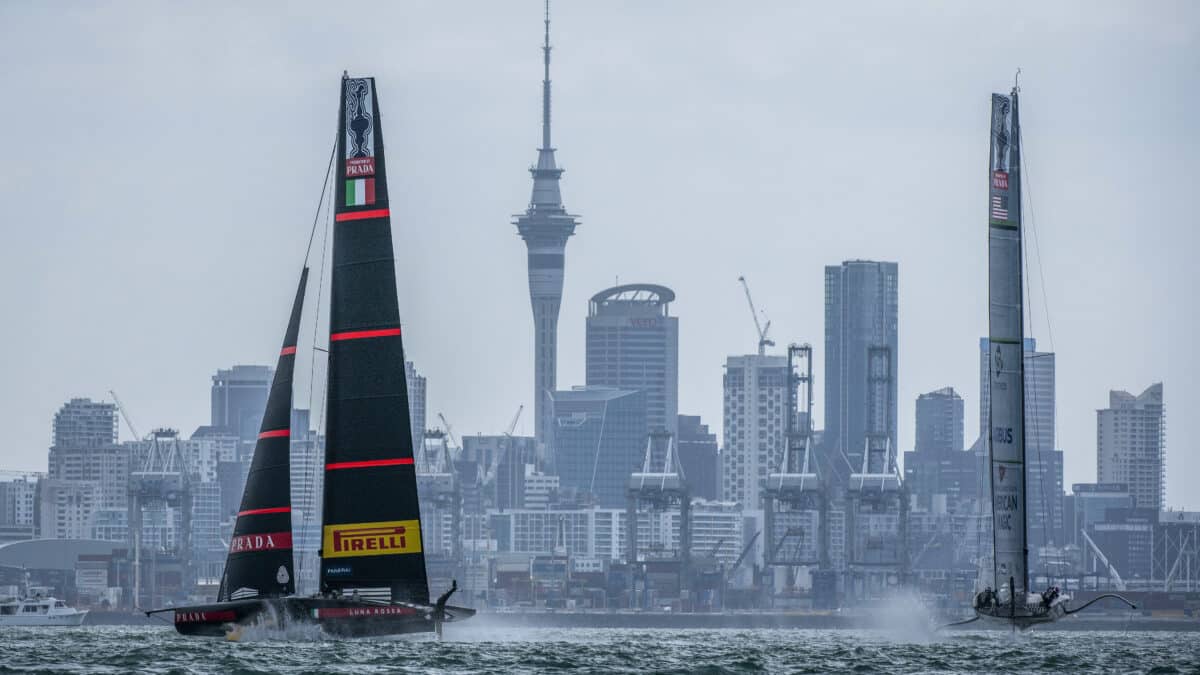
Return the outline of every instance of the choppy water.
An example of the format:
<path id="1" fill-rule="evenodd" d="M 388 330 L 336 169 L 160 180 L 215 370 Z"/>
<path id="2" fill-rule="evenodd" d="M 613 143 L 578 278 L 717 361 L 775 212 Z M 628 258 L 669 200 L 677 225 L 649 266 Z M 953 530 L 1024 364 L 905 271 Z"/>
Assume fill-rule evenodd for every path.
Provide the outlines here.
<path id="1" fill-rule="evenodd" d="M 893 634 L 887 631 L 735 630 L 514 629 L 483 622 L 473 627 L 459 625 L 440 643 L 425 639 L 330 641 L 315 635 L 257 635 L 238 643 L 178 636 L 170 627 L 87 627 L 76 629 L 9 629 L 0 631 L 0 673 L 450 673 L 529 673 L 552 672 L 591 673 L 827 673 L 915 672 L 1200 673 L 1200 633 L 1044 632 L 1018 636 L 1000 632 L 962 632 L 945 635 Z"/>

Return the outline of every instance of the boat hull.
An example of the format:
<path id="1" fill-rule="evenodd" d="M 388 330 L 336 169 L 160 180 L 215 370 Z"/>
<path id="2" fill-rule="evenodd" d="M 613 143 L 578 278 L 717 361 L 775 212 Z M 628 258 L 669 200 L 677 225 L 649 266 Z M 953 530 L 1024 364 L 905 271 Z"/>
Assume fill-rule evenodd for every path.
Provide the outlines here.
<path id="1" fill-rule="evenodd" d="M 254 626 L 268 629 L 285 630 L 291 627 L 317 625 L 325 633 L 340 637 L 368 637 L 437 631 L 434 606 L 418 604 L 382 604 L 343 599 L 286 597 L 279 598 L 244 600 L 176 608 L 174 612 L 174 625 L 179 634 L 207 637 L 234 637 L 243 629 Z M 475 613 L 472 609 L 447 606 L 443 622 L 467 619 Z"/>
<path id="2" fill-rule="evenodd" d="M 1020 630 L 1026 630 L 1037 625 L 1051 623 L 1066 616 L 1068 612 L 1069 596 L 1059 596 L 1047 608 L 1036 602 L 1029 602 L 1023 606 L 1018 606 L 1015 611 L 1008 604 L 992 609 L 976 609 L 976 616 L 985 622 L 996 626 L 1013 627 Z"/>
<path id="3" fill-rule="evenodd" d="M 73 627 L 82 625 L 88 612 L 85 610 L 45 615 L 23 616 L 0 616 L 0 627 Z"/>

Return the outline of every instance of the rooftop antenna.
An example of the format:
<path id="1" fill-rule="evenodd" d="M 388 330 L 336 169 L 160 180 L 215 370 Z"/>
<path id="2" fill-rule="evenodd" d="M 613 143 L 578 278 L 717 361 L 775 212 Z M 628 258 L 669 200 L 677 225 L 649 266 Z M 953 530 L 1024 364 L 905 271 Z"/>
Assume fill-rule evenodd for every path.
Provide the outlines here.
<path id="1" fill-rule="evenodd" d="M 545 32 L 543 49 L 544 53 L 543 109 L 543 149 L 551 149 L 551 144 L 550 100 L 551 92 L 550 69 L 550 56 L 551 48 L 549 39 L 550 31 L 550 1 L 546 0 L 545 7 Z"/>
<path id="2" fill-rule="evenodd" d="M 1019 77 L 1021 73 L 1021 69 L 1022 68 L 1018 67 L 1014 76 L 1014 86 L 1012 92 L 1014 95 L 1020 91 L 1019 86 Z"/>

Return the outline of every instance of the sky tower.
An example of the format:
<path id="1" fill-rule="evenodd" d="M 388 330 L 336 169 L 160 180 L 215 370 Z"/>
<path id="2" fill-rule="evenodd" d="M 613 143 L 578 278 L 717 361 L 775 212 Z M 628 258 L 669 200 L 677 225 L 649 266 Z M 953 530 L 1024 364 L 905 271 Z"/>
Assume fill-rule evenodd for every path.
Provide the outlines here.
<path id="1" fill-rule="evenodd" d="M 514 223 L 527 246 L 529 287 L 535 327 L 535 355 L 534 394 L 535 436 L 539 445 L 549 445 L 552 440 L 550 398 L 556 387 L 557 347 L 557 324 L 562 297 L 565 243 L 578 225 L 577 217 L 567 213 L 562 203 L 559 182 L 563 170 L 556 166 L 554 149 L 551 143 L 550 18 L 547 0 L 543 51 L 544 69 L 542 115 L 542 144 L 539 149 L 536 166 L 530 168 L 533 184 L 531 200 L 525 213 L 516 215 Z"/>

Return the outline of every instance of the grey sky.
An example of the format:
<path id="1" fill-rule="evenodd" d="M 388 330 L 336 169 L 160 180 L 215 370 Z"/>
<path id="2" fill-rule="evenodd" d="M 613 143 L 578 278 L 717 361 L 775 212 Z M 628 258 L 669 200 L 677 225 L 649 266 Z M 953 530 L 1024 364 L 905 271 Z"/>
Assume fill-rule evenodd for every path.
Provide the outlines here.
<path id="1" fill-rule="evenodd" d="M 681 409 L 720 429 L 723 357 L 753 351 L 756 337 L 736 276 L 745 273 L 778 341 L 811 341 L 823 361 L 823 266 L 849 258 L 892 259 L 900 264 L 900 445 L 911 448 L 915 395 L 949 384 L 966 396 L 968 443 L 977 430 L 978 342 L 986 324 L 986 164 L 989 93 L 1007 91 L 1020 65 L 1025 149 L 1054 343 L 1045 320 L 1041 280 L 1033 270 L 1034 336 L 1058 353 L 1059 444 L 1066 452 L 1066 484 L 1095 478 L 1095 414 L 1112 387 L 1136 391 L 1163 379 L 1168 410 L 1168 504 L 1200 509 L 1190 478 L 1200 473 L 1197 331 L 1197 111 L 1200 105 L 1200 7 L 1193 3 L 873 3 L 559 2 L 554 11 L 554 131 L 566 204 L 584 223 L 569 243 L 560 334 L 560 387 L 583 383 L 583 332 L 587 297 L 614 282 L 653 281 L 675 289 L 681 326 Z M 524 402 L 522 429 L 531 434 L 532 334 L 523 245 L 509 219 L 526 206 L 539 131 L 541 6 L 535 1 L 223 6 L 216 3 L 0 3 L 0 205 L 0 313 L 7 328 L 0 354 L 3 468 L 44 469 L 52 413 L 70 396 L 104 397 L 116 388 L 140 427 L 176 426 L 188 433 L 208 418 L 209 377 L 217 367 L 274 360 L 334 132 L 338 78 L 343 70 L 377 76 L 383 109 L 406 347 L 430 383 L 430 412 L 444 411 L 460 433 L 498 432 Z"/>

